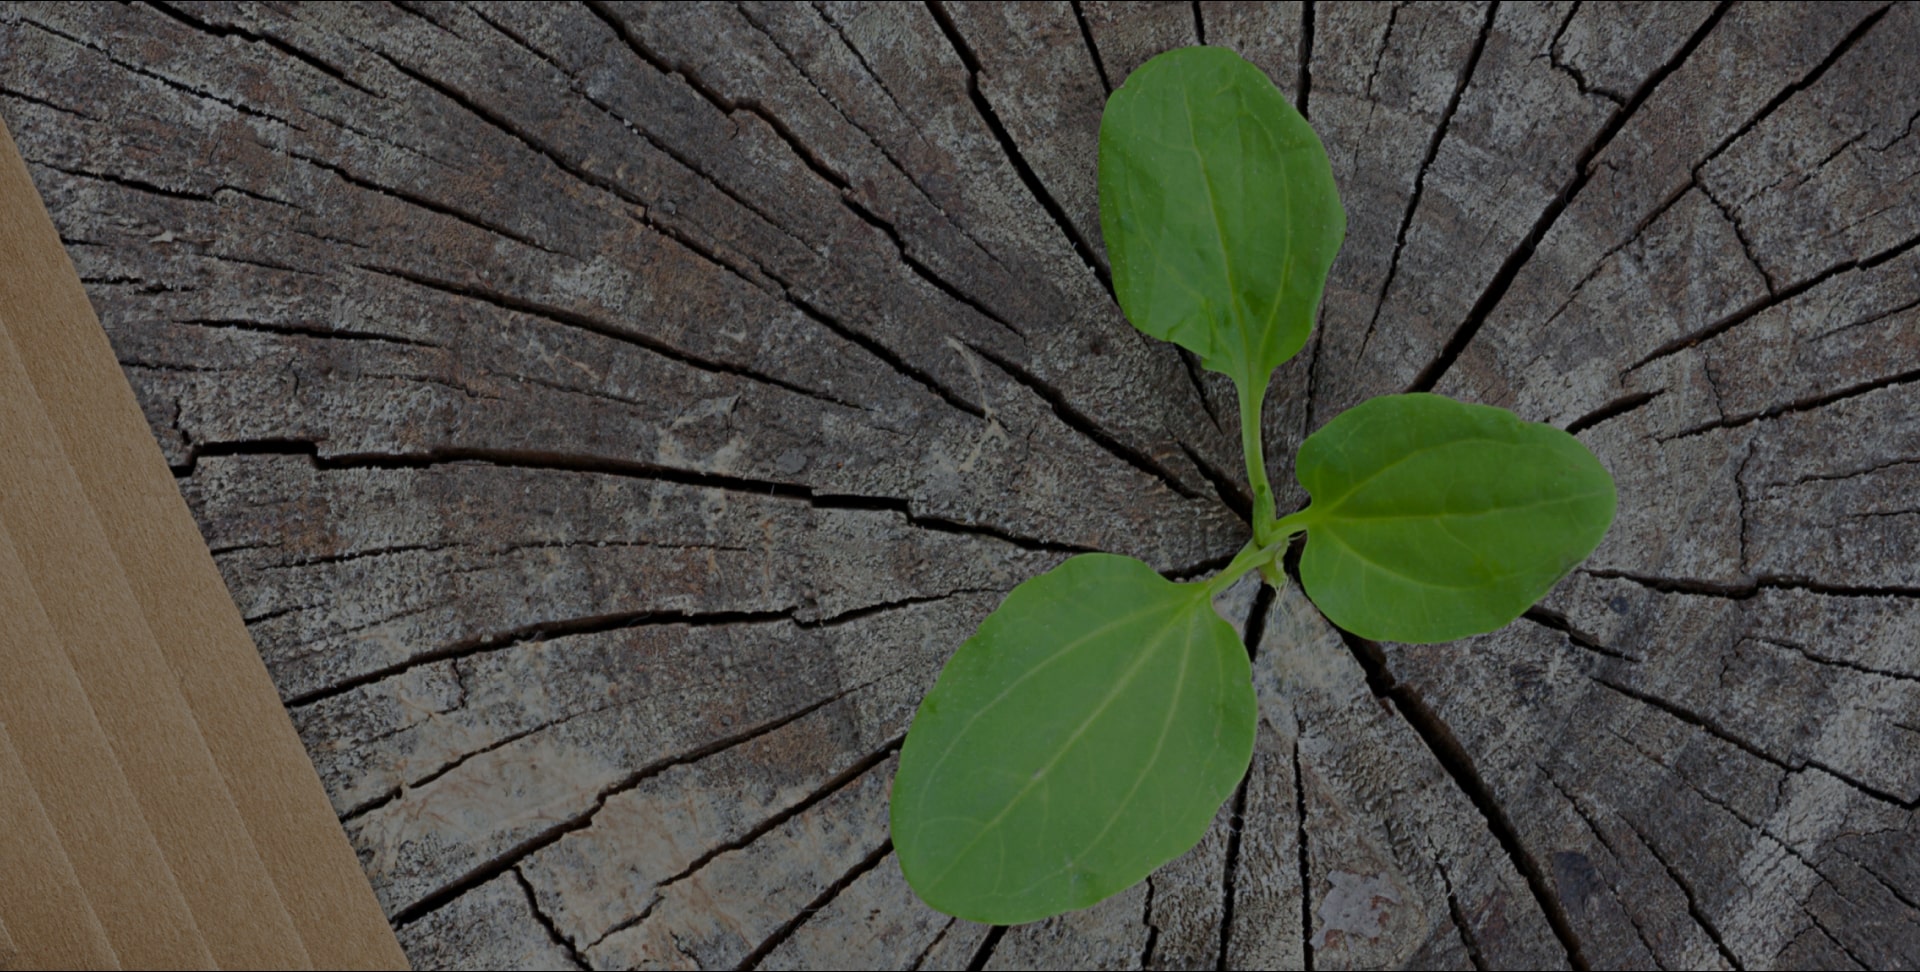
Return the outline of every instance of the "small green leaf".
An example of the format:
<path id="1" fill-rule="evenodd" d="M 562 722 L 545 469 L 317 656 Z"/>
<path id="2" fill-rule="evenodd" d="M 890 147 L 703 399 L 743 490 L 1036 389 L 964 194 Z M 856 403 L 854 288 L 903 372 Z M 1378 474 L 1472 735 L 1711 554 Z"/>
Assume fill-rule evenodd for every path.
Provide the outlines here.
<path id="1" fill-rule="evenodd" d="M 1087 553 L 1018 586 L 955 654 L 920 707 L 902 752 L 890 807 L 893 840 L 906 878 L 925 903 L 961 919 L 1004 924 L 1033 921 L 1097 902 L 1136 883 L 1196 844 L 1249 765 L 1255 720 L 1248 656 L 1232 629 L 1213 610 L 1206 585 L 1169 582 L 1137 559 Z"/>
<path id="2" fill-rule="evenodd" d="M 1150 335 L 1179 344 L 1199 355 L 1207 368 L 1231 376 L 1244 387 L 1264 389 L 1274 369 L 1304 346 L 1331 264 L 1344 236 L 1346 220 L 1325 152 L 1317 135 L 1260 70 L 1223 47 L 1190 47 L 1162 53 L 1138 68 L 1111 97 L 1104 112 L 1099 139 L 1099 185 L 1101 224 L 1119 301 L 1134 326 Z"/>
<path id="3" fill-rule="evenodd" d="M 1299 573 L 1310 597 L 1334 623 L 1366 638 L 1407 642 L 1440 642 L 1499 629 L 1520 615 L 1594 550 L 1612 521 L 1616 494 L 1610 475 L 1576 438 L 1552 426 L 1523 422 L 1505 409 L 1461 403 L 1428 393 L 1377 397 L 1340 415 L 1305 440 L 1297 455 L 1297 475 L 1313 503 L 1293 520 L 1308 530 Z"/>

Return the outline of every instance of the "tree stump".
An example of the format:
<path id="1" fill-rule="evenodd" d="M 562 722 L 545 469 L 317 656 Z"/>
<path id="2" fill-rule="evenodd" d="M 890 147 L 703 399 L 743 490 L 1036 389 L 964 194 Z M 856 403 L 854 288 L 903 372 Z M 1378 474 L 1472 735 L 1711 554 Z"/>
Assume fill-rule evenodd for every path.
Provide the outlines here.
<path id="1" fill-rule="evenodd" d="M 1920 96 L 1920 4 L 625 4 L 582 5 L 9 5 L 0 10 L 0 111 L 21 145 L 136 391 L 401 939 L 419 967 L 1376 968 L 1907 967 L 1920 956 Z M 1178 578 L 1218 569 L 1245 539 L 1248 503 L 1230 387 L 1127 325 L 1110 296 L 1096 209 L 1095 139 L 1104 96 L 1151 54 L 1194 42 L 1230 46 L 1267 71 L 1323 135 L 1351 220 L 1313 343 L 1276 375 L 1263 424 L 1277 484 L 1303 434 L 1371 395 L 1425 388 L 1573 430 L 1618 478 L 1621 514 L 1597 555 L 1510 628 L 1451 646 L 1374 645 L 1332 630 L 1296 589 L 1224 599 L 1254 655 L 1262 716 L 1252 771 L 1196 850 L 1098 908 L 1007 930 L 949 920 L 916 902 L 889 852 L 885 796 L 902 735 L 943 660 L 1013 585 L 1079 550 L 1129 553 Z"/>

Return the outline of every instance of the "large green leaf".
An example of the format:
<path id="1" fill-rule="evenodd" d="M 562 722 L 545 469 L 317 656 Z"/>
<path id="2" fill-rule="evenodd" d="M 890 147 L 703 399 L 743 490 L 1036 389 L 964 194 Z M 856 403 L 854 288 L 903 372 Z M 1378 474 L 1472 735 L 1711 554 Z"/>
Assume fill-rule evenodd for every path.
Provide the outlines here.
<path id="1" fill-rule="evenodd" d="M 1438 642 L 1495 630 L 1515 619 L 1596 548 L 1612 519 L 1616 498 L 1611 476 L 1576 438 L 1551 426 L 1523 422 L 1503 409 L 1461 403 L 1428 393 L 1377 397 L 1340 415 L 1309 437 L 1299 449 L 1296 470 L 1313 503 L 1293 520 L 1308 530 L 1299 573 L 1310 597 L 1335 624 L 1364 637 L 1407 642 Z"/>
<path id="2" fill-rule="evenodd" d="M 1111 97 L 1104 112 L 1099 139 L 1099 185 L 1101 224 L 1118 298 L 1129 319 L 1143 332 L 1178 344 L 1199 354 L 1207 368 L 1227 374 L 1245 386 L 1263 390 L 1273 370 L 1303 347 L 1346 224 L 1325 150 L 1314 131 L 1260 70 L 1223 47 L 1191 47 L 1162 53 L 1137 69 Z"/>
<path id="3" fill-rule="evenodd" d="M 1007 924 L 1031 921 L 1089 905 L 1129 887 L 1196 844 L 1249 765 L 1255 718 L 1248 657 L 1232 629 L 1214 613 L 1205 585 L 1170 583 L 1137 559 L 1087 553 L 1018 586 L 955 654 L 920 707 L 902 752 L 891 803 L 892 836 L 904 874 L 923 900 L 943 912 L 975 921 Z"/>

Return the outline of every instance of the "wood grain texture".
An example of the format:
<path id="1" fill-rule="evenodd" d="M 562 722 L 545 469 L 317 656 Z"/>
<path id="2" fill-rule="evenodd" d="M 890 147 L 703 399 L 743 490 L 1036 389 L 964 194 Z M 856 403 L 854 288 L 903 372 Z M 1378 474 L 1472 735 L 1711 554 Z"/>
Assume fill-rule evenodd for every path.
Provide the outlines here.
<path id="1" fill-rule="evenodd" d="M 1910 967 L 1920 960 L 1920 500 L 1919 7 L 1901 4 L 640 4 L 12 5 L 0 11 L 0 103 L 164 450 L 401 939 L 419 967 L 1366 968 Z M 1618 479 L 1621 516 L 1595 557 L 1512 627 L 1450 646 L 1374 645 L 1333 630 L 1296 590 L 1227 599 L 1253 653 L 1261 716 L 1252 771 L 1196 850 L 1095 909 L 1009 930 L 949 920 L 914 900 L 889 850 L 884 803 L 900 738 L 942 661 L 1011 586 L 1081 549 L 1130 553 L 1179 578 L 1215 569 L 1242 543 L 1247 500 L 1230 387 L 1128 328 L 1109 294 L 1093 160 L 1103 98 L 1154 52 L 1195 42 L 1230 46 L 1269 72 L 1325 139 L 1351 222 L 1313 342 L 1277 373 L 1263 424 L 1283 503 L 1299 505 L 1290 454 L 1305 434 L 1368 396 L 1418 388 L 1502 406 L 1576 432 Z"/>

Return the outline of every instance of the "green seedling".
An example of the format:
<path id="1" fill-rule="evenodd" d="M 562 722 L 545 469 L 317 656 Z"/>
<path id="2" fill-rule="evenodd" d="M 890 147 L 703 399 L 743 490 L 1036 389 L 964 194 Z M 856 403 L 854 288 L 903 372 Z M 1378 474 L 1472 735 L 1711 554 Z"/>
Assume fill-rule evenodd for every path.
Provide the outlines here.
<path id="1" fill-rule="evenodd" d="M 1333 624 L 1366 638 L 1430 644 L 1493 631 L 1514 620 L 1594 550 L 1612 520 L 1616 496 L 1610 475 L 1584 446 L 1562 430 L 1523 421 L 1503 410 L 1421 393 L 1378 397 L 1337 416 L 1302 443 L 1293 468 L 1311 503 L 1292 515 L 1278 517 L 1262 454 L 1259 411 L 1272 371 L 1305 346 L 1346 221 L 1323 146 L 1308 124 L 1258 69 L 1221 47 L 1192 47 L 1161 54 L 1138 69 L 1107 103 L 1100 134 L 1099 183 L 1102 226 L 1119 303 L 1136 328 L 1186 348 L 1237 386 L 1248 478 L 1255 494 L 1251 542 L 1220 574 L 1201 582 L 1171 582 L 1137 559 L 1084 554 L 1018 586 L 957 651 L 920 707 L 902 751 L 891 803 L 892 836 L 904 874 L 924 902 L 955 917 L 997 924 L 1022 923 L 1088 906 L 1133 885 L 1195 844 L 1249 768 L 1257 709 L 1246 649 L 1211 600 L 1248 571 L 1285 584 L 1278 560 L 1296 534 L 1306 534 L 1297 572 L 1308 595 Z"/>

